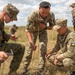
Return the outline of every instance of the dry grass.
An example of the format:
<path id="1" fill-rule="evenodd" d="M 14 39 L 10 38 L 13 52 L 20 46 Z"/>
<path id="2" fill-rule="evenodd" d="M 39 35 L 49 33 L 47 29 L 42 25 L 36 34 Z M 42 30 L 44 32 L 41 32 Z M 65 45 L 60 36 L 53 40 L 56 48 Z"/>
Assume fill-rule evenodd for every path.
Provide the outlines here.
<path id="1" fill-rule="evenodd" d="M 48 62 L 45 64 L 47 64 L 47 68 L 46 75 L 67 75 L 65 70 L 62 68 L 60 68 L 60 69 L 52 65 Z M 19 37 L 17 41 L 16 42 L 14 41 L 9 40 L 9 42 L 18 43 L 20 43 L 26 46 L 24 47 L 27 47 L 27 38 L 25 32 L 25 27 L 19 27 L 18 31 L 16 33 L 17 36 Z M 50 52 L 51 50 L 54 46 L 57 34 L 57 32 L 53 30 L 48 31 L 50 30 L 46 31 L 48 32 L 48 47 L 46 48 L 48 48 L 47 52 Z M 2 64 L 0 70 L 1 68 L 0 73 L 0 75 L 5 75 L 7 74 L 9 70 L 9 66 L 12 59 L 12 56 L 11 56 Z M 37 57 L 38 55 L 38 47 L 36 51 L 35 52 L 34 54 L 33 52 L 33 58 L 29 67 L 29 69 L 33 70 L 31 69 L 34 67 L 35 69 L 37 67 L 39 58 Z M 22 59 L 22 62 L 18 70 L 19 74 L 20 73 L 22 68 L 23 68 L 24 64 L 23 65 L 24 61 Z M 7 27 L 6 26 L 5 31 L 8 32 L 9 27 Z M 71 29 L 73 32 L 73 29 L 72 28 L 68 28 Z M 38 44 L 37 42 L 36 45 Z M 23 57 L 23 59 L 24 59 L 24 58 Z M 35 64 L 35 67 L 34 66 Z M 2 73 L 3 73 L 4 74 L 2 74 Z"/>

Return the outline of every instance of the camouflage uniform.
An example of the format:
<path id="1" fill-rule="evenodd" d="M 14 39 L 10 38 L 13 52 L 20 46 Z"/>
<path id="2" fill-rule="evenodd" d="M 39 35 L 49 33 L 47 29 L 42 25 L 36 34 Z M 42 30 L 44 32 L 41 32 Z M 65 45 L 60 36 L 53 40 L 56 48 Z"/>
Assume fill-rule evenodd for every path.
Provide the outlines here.
<path id="1" fill-rule="evenodd" d="M 39 37 L 40 52 L 39 50 L 40 54 L 39 52 L 40 55 L 39 60 L 39 64 L 38 68 L 43 69 L 45 64 L 45 56 L 47 48 L 47 43 L 48 41 L 46 27 L 45 29 L 41 29 L 39 26 L 40 21 L 41 22 L 45 24 L 47 27 L 47 23 L 49 23 L 49 25 L 54 25 L 55 21 L 55 17 L 53 13 L 51 11 L 46 18 L 47 19 L 43 19 L 39 14 L 39 10 L 36 10 L 34 11 L 29 15 L 28 19 L 28 23 L 26 27 L 27 30 L 31 33 L 32 33 L 32 37 L 35 44 L 36 43 L 36 39 Z M 26 50 L 25 58 L 25 62 L 24 63 L 26 69 L 29 65 L 32 57 L 32 55 L 33 51 L 29 45 L 28 50 Z"/>
<path id="2" fill-rule="evenodd" d="M 13 26 L 9 28 L 9 34 L 13 35 L 13 33 L 14 35 L 17 30 L 19 28 L 15 25 L 13 25 Z"/>
<path id="3" fill-rule="evenodd" d="M 73 71 L 74 69 L 75 71 L 75 33 L 74 33 L 67 29 L 66 34 L 64 36 L 60 34 L 57 35 L 57 40 L 55 46 L 52 51 L 57 53 L 55 54 L 50 56 L 48 60 L 49 60 L 50 63 L 51 61 L 52 65 L 54 63 L 54 59 L 55 59 L 57 55 L 61 54 L 62 58 L 63 59 L 58 60 L 57 65 L 58 66 L 63 66 L 69 70 Z M 66 20 L 64 21 L 60 23 L 61 22 L 58 23 L 60 27 L 61 26 L 65 26 L 67 22 Z M 60 51 L 60 52 L 57 51 L 61 50 Z M 56 22 L 57 22 L 57 21 L 56 20 Z"/>
<path id="4" fill-rule="evenodd" d="M 5 52 L 10 53 L 10 51 L 12 49 L 14 54 L 13 56 L 13 59 L 12 58 L 11 65 L 10 65 L 10 72 L 16 71 L 18 69 L 24 54 L 25 47 L 22 45 L 21 44 L 7 43 L 10 38 L 10 35 L 9 34 L 6 34 L 6 32 L 4 31 L 4 22 L 2 22 L 0 21 L 0 51 L 5 51 Z M 17 17 L 16 16 L 19 11 L 18 11 L 19 10 L 14 7 L 13 5 L 9 4 L 7 6 L 4 7 L 4 9 L 3 9 L 4 12 L 7 12 L 7 14 L 9 14 L 9 15 L 12 16 L 13 20 L 17 20 Z M 10 10 L 11 10 L 11 13 L 10 13 Z M 6 9 L 8 9 L 8 11 Z M 14 11 L 14 12 L 13 11 Z M 11 14 L 11 15 L 10 14 Z"/>
<path id="5" fill-rule="evenodd" d="M 75 9 L 72 10 L 72 16 L 73 20 L 74 32 L 75 30 Z M 75 8 L 75 3 L 72 3 L 70 6 L 73 8 Z"/>

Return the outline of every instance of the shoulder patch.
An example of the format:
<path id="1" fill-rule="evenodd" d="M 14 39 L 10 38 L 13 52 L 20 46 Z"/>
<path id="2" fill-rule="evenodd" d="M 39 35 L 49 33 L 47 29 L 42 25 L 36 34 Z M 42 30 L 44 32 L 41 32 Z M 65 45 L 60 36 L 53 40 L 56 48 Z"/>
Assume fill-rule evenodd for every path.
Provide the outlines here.
<path id="1" fill-rule="evenodd" d="M 71 46 L 75 47 L 75 42 L 71 42 Z"/>

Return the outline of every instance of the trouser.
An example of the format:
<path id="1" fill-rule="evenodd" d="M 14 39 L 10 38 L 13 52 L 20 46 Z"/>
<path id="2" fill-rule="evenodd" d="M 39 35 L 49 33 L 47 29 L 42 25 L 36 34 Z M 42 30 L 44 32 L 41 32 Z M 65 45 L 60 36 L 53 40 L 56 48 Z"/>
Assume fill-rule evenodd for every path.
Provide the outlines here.
<path id="1" fill-rule="evenodd" d="M 61 66 L 70 71 L 75 71 L 75 61 L 73 59 L 69 58 L 66 58 L 62 60 L 58 60 L 58 61 L 56 65 L 57 66 L 61 67 L 59 66 Z M 49 62 L 53 64 L 54 64 L 54 60 L 56 55 L 51 55 L 48 59 Z"/>
<path id="2" fill-rule="evenodd" d="M 24 54 L 25 48 L 24 46 L 20 44 L 8 43 L 4 43 L 2 46 L 2 51 L 4 51 L 8 53 L 10 53 L 11 48 L 13 52 L 13 58 L 10 65 L 10 71 L 16 71 L 18 69 Z"/>
<path id="3" fill-rule="evenodd" d="M 38 68 L 40 69 L 44 67 L 45 65 L 45 61 L 46 61 L 45 57 L 47 48 L 47 43 L 48 39 L 47 36 L 47 32 L 46 31 L 42 32 L 42 33 L 38 35 L 38 32 L 36 35 L 36 33 L 31 36 L 33 36 L 33 40 L 35 44 L 36 42 L 37 37 L 39 37 L 38 41 L 39 40 L 40 49 L 39 50 L 39 56 L 38 54 L 39 58 L 39 63 Z M 29 44 L 28 48 L 25 53 L 24 66 L 25 69 L 27 69 L 31 61 L 33 51 L 30 46 Z"/>

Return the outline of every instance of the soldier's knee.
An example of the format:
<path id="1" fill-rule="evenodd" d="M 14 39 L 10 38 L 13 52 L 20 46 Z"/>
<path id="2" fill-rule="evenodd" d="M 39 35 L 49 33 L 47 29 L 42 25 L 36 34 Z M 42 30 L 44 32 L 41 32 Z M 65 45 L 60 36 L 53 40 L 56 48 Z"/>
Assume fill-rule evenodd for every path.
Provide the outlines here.
<path id="1" fill-rule="evenodd" d="M 25 46 L 20 44 L 18 44 L 17 48 L 18 46 L 18 51 L 22 53 L 24 53 L 25 49 Z"/>
<path id="2" fill-rule="evenodd" d="M 73 60 L 69 58 L 65 58 L 63 61 L 63 65 L 64 67 L 68 67 L 68 68 L 72 66 L 74 62 Z"/>

